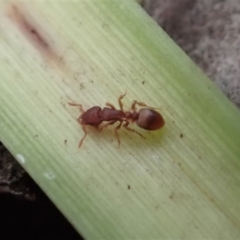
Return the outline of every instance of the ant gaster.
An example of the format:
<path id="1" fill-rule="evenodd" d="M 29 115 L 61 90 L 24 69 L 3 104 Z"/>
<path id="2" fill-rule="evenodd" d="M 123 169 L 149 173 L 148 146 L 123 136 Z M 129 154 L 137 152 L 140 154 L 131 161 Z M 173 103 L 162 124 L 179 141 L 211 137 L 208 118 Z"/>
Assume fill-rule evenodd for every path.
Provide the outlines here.
<path id="1" fill-rule="evenodd" d="M 145 138 L 145 137 L 133 129 L 128 127 L 129 123 L 134 122 L 141 128 L 148 130 L 158 130 L 164 126 L 164 120 L 160 113 L 156 111 L 152 108 L 148 106 L 144 103 L 136 101 L 133 102 L 130 111 L 123 111 L 123 105 L 122 100 L 126 94 L 126 93 L 117 98 L 119 104 L 120 110 L 118 110 L 111 104 L 107 102 L 105 107 L 102 110 L 99 106 L 95 106 L 85 111 L 83 109 L 82 104 L 68 103 L 69 105 L 74 106 L 78 106 L 82 113 L 77 120 L 82 127 L 85 134 L 82 138 L 79 143 L 80 148 L 87 134 L 86 126 L 88 125 L 96 127 L 100 131 L 110 125 L 112 125 L 118 121 L 119 123 L 115 129 L 115 135 L 118 141 L 118 146 L 120 146 L 120 141 L 118 131 L 122 126 L 127 130 L 135 133 L 139 135 L 140 137 Z M 136 106 L 137 105 L 141 107 L 145 107 L 137 111 Z M 100 124 L 104 121 L 108 122 L 100 126 Z"/>

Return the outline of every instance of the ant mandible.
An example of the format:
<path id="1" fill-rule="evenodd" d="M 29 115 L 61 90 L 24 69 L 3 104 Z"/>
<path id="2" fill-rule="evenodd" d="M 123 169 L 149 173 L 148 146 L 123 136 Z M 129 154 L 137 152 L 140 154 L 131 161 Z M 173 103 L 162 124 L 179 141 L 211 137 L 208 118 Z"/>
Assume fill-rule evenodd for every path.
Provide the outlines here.
<path id="1" fill-rule="evenodd" d="M 127 126 L 131 123 L 135 122 L 141 128 L 148 130 L 157 130 L 163 127 L 165 122 L 163 118 L 160 113 L 154 110 L 154 108 L 147 106 L 145 103 L 136 101 L 133 102 L 130 111 L 124 111 L 123 106 L 122 100 L 126 94 L 126 92 L 118 98 L 120 110 L 117 110 L 112 104 L 107 102 L 105 107 L 102 109 L 98 106 L 94 106 L 87 110 L 83 110 L 82 104 L 68 103 L 71 106 L 78 106 L 82 113 L 77 120 L 82 127 L 85 134 L 82 138 L 79 143 L 79 148 L 81 147 L 84 140 L 87 135 L 86 125 L 95 126 L 99 131 L 100 131 L 110 125 L 112 125 L 118 121 L 119 123 L 115 129 L 115 135 L 118 141 L 118 148 L 120 145 L 120 141 L 118 131 L 122 126 L 127 130 L 135 133 L 139 135 L 140 137 L 145 138 L 145 137 L 133 129 Z M 137 111 L 136 106 L 137 105 L 141 107 L 145 107 Z M 108 122 L 100 126 L 103 121 Z"/>

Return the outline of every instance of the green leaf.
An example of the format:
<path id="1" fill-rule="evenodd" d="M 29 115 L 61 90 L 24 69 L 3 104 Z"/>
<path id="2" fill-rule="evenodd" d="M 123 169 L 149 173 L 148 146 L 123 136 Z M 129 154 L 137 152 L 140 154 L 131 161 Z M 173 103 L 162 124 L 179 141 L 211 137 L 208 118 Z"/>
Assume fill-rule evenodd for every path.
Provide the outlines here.
<path id="1" fill-rule="evenodd" d="M 87 239 L 238 239 L 240 235 L 240 123 L 240 114 L 236 107 L 219 91 L 161 29 L 147 15 L 136 2 L 127 0 L 43 1 L 18 1 L 2 0 L 0 4 L 0 90 L 0 134 L 1 140 L 74 226 Z M 149 132 L 132 125 L 134 129 L 145 136 L 146 140 L 123 129 L 119 130 L 121 142 L 120 149 L 114 136 L 114 125 L 99 133 L 92 128 L 88 128 L 88 136 L 79 150 L 78 143 L 84 134 L 76 119 L 81 115 L 79 109 L 68 105 L 72 101 L 82 104 L 85 110 L 95 105 L 103 107 L 107 101 L 118 107 L 117 98 L 127 90 L 127 96 L 123 99 L 125 109 L 129 109 L 133 100 L 138 100 L 158 109 L 166 121 L 165 127 L 159 131 Z"/>

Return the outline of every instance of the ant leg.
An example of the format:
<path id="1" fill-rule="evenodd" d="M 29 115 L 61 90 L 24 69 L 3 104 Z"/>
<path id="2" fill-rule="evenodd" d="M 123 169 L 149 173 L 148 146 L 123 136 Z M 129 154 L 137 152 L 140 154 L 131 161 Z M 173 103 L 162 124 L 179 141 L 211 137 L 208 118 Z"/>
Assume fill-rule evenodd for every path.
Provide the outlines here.
<path id="1" fill-rule="evenodd" d="M 126 121 L 123 126 L 125 129 L 131 132 L 133 132 L 137 134 L 141 137 L 145 139 L 146 139 L 144 136 L 133 129 L 128 127 L 129 123 L 129 122 Z"/>
<path id="2" fill-rule="evenodd" d="M 116 109 L 112 104 L 107 102 L 106 105 L 107 106 L 114 110 L 116 110 Z"/>
<path id="3" fill-rule="evenodd" d="M 124 94 L 119 96 L 118 101 L 120 108 L 121 111 L 123 111 L 123 104 L 121 100 L 123 99 L 126 94 L 126 91 Z"/>
<path id="4" fill-rule="evenodd" d="M 68 104 L 71 106 L 78 106 L 81 112 L 84 113 L 85 111 L 83 109 L 82 104 L 78 104 L 69 102 Z"/>
<path id="5" fill-rule="evenodd" d="M 132 111 L 136 111 L 136 105 L 137 101 L 134 100 L 132 104 L 131 109 Z"/>
<path id="6" fill-rule="evenodd" d="M 118 149 L 120 146 L 120 142 L 119 135 L 117 131 L 121 128 L 122 122 L 120 122 L 120 123 L 115 129 L 115 137 L 117 138 L 118 142 Z"/>
<path id="7" fill-rule="evenodd" d="M 143 107 L 146 107 L 152 109 L 157 109 L 152 107 L 151 107 L 142 102 L 135 101 L 132 103 L 131 110 L 136 111 L 136 105 Z"/>
<path id="8" fill-rule="evenodd" d="M 109 126 L 110 125 L 112 125 L 117 121 L 115 120 L 104 124 L 99 128 L 99 132 L 101 132 L 103 128 L 105 128 Z"/>
<path id="9" fill-rule="evenodd" d="M 82 128 L 85 134 L 84 135 L 80 141 L 78 147 L 80 148 L 84 140 L 87 135 L 87 131 L 85 126 L 82 125 Z"/>

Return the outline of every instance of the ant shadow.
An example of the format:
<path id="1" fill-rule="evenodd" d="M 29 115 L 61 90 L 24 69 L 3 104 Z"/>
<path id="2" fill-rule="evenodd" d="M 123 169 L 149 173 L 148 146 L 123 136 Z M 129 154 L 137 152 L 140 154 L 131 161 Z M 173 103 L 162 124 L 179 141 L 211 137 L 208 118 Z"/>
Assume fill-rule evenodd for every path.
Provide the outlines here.
<path id="1" fill-rule="evenodd" d="M 135 134 L 132 134 L 123 130 L 121 139 L 124 141 L 124 145 L 127 144 L 125 145 L 131 146 L 132 149 L 139 151 L 144 151 L 147 149 L 156 149 L 161 147 L 162 145 L 161 143 L 163 138 L 165 134 L 162 128 L 161 130 L 156 132 L 157 131 L 152 132 L 148 131 L 147 132 L 141 131 L 141 134 L 146 138 L 144 139 Z"/>
<path id="2" fill-rule="evenodd" d="M 96 128 L 94 127 L 88 126 L 87 130 L 88 134 L 86 138 L 83 143 L 83 145 L 87 144 L 85 141 L 86 139 L 91 138 L 95 141 L 93 142 L 99 142 L 98 146 L 102 147 L 106 144 L 111 144 L 116 150 L 120 150 L 125 147 L 127 146 L 138 151 L 142 149 L 144 151 L 147 147 L 147 149 L 152 148 L 157 148 L 162 147 L 161 142 L 165 135 L 166 130 L 164 128 L 159 131 L 142 131 L 138 129 L 135 130 L 137 131 L 145 137 L 143 138 L 141 137 L 135 133 L 132 133 L 122 128 L 118 131 L 120 141 L 120 145 L 118 145 L 118 141 L 116 136 L 115 135 L 114 130 L 114 126 L 103 129 L 101 132 Z"/>

